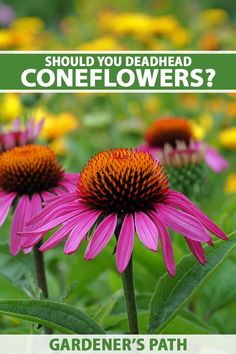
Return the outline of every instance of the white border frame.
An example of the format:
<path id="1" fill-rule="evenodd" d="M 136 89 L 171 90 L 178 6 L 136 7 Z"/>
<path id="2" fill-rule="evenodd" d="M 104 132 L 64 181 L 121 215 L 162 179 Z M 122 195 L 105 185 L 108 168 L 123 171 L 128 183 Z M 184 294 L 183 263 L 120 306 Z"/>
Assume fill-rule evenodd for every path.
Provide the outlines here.
<path id="1" fill-rule="evenodd" d="M 221 55 L 228 54 L 232 54 L 236 55 L 236 50 L 231 51 L 227 50 L 217 51 L 186 50 L 180 51 L 141 51 L 136 50 L 124 51 L 80 51 L 76 50 L 56 51 L 48 50 L 44 51 L 40 50 L 32 51 L 18 51 L 14 50 L 10 51 L 0 51 L 0 55 L 9 54 L 73 54 L 77 55 L 82 54 L 118 54 L 151 54 L 155 55 L 168 54 L 206 54 L 210 55 L 214 54 Z M 236 87 L 235 90 L 228 89 L 224 90 L 213 89 L 205 90 L 190 90 L 186 89 L 176 90 L 147 90 L 149 89 L 143 90 L 132 89 L 130 90 L 90 90 L 91 89 L 85 90 L 76 89 L 60 90 L 51 89 L 39 90 L 32 90 L 28 89 L 22 90 L 1 90 L 0 88 L 0 93 L 58 93 L 110 93 L 114 94 L 119 93 L 179 93 L 236 93 Z"/>

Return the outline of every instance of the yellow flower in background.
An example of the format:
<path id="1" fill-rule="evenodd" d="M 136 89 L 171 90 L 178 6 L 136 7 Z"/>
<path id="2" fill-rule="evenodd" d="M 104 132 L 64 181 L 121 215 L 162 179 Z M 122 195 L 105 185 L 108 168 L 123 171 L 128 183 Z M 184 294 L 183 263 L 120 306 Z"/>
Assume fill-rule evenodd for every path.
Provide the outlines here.
<path id="1" fill-rule="evenodd" d="M 180 27 L 179 27 L 174 30 L 174 31 L 170 33 L 170 40 L 172 41 L 173 45 L 177 47 L 177 48 L 181 48 L 186 46 L 190 42 L 191 36 L 189 31 Z"/>
<path id="2" fill-rule="evenodd" d="M 15 119 L 18 116 L 22 113 L 22 104 L 19 95 L 10 93 L 6 94 L 5 94 L 2 99 L 0 105 L 0 113 L 4 120 L 4 122 L 8 122 Z"/>
<path id="3" fill-rule="evenodd" d="M 199 122 L 202 127 L 208 132 L 209 131 L 213 128 L 214 122 L 212 115 L 207 113 L 202 114 L 199 118 Z"/>
<path id="4" fill-rule="evenodd" d="M 122 13 L 120 14 L 110 14 L 110 21 L 108 21 L 108 13 L 106 16 L 106 24 L 104 21 L 102 24 L 103 29 L 109 32 L 115 33 L 114 34 L 123 36 L 124 35 L 137 35 L 141 34 L 142 36 L 146 34 L 147 35 L 151 33 L 152 31 L 152 21 L 150 17 L 141 13 Z"/>
<path id="5" fill-rule="evenodd" d="M 10 30 L 6 29 L 0 29 L 0 50 L 8 49 L 8 48 L 13 46 L 14 42 L 14 38 L 12 32 Z"/>
<path id="6" fill-rule="evenodd" d="M 193 132 L 194 137 L 198 140 L 202 140 L 204 138 L 205 134 L 206 133 L 204 128 L 199 124 L 194 121 L 191 121 L 191 124 Z"/>
<path id="7" fill-rule="evenodd" d="M 229 17 L 228 13 L 224 10 L 219 8 L 214 8 L 212 9 L 208 9 L 202 12 L 200 18 L 201 16 L 201 19 L 205 26 L 206 25 L 215 26 L 224 24 L 228 21 Z"/>
<path id="8" fill-rule="evenodd" d="M 224 129 L 220 134 L 220 143 L 221 143 L 223 147 L 234 150 L 235 148 L 236 150 L 236 127 L 229 127 L 231 128 Z"/>
<path id="9" fill-rule="evenodd" d="M 57 138 L 57 139 L 51 142 L 50 145 L 51 149 L 58 155 L 63 156 L 67 153 L 69 152 L 69 150 L 64 138 Z"/>
<path id="10" fill-rule="evenodd" d="M 194 135 L 197 140 L 202 140 L 206 135 L 213 127 L 213 123 L 214 124 L 212 116 L 209 114 L 203 114 L 203 115 L 199 117 L 198 121 L 194 120 L 191 121 L 193 131 Z"/>
<path id="11" fill-rule="evenodd" d="M 47 34 L 44 30 L 44 25 L 43 21 L 39 18 L 35 17 L 22 17 L 15 20 L 8 29 L 0 29 L 0 49 L 4 50 L 9 49 L 22 49 L 20 50 L 29 49 L 38 49 L 42 48 L 45 41 L 47 37 L 46 34 Z"/>
<path id="12" fill-rule="evenodd" d="M 41 117 L 45 119 L 45 120 L 41 134 L 41 137 L 47 141 L 51 141 L 55 140 L 64 136 L 70 132 L 76 130 L 78 127 L 78 120 L 76 116 L 69 112 L 63 112 L 59 114 L 56 115 L 51 113 L 47 113 L 42 110 L 37 112 L 37 118 Z"/>
<path id="13" fill-rule="evenodd" d="M 174 16 L 168 15 L 164 16 L 161 16 L 150 19 L 151 26 L 150 30 L 151 28 L 152 33 L 153 33 L 160 35 L 171 34 L 179 27 L 177 19 Z"/>
<path id="14" fill-rule="evenodd" d="M 103 36 L 93 41 L 85 43 L 84 43 L 78 48 L 81 50 L 93 51 L 98 50 L 102 51 L 111 50 L 121 50 L 122 48 L 118 42 L 114 37 L 108 36 Z"/>
<path id="15" fill-rule="evenodd" d="M 64 112 L 57 114 L 52 113 L 46 111 L 43 107 L 39 107 L 36 112 L 35 116 L 36 120 L 44 119 L 44 124 L 40 136 L 43 140 L 47 141 L 56 154 L 64 155 L 68 152 L 68 148 L 65 141 L 65 138 L 67 134 L 77 129 L 79 125 L 79 119 L 73 113 L 69 112 Z"/>
<path id="16" fill-rule="evenodd" d="M 159 16 L 153 17 L 146 14 L 140 13 L 125 13 L 115 14 L 111 12 L 107 11 L 102 13 L 100 17 L 100 26 L 103 32 L 112 33 L 118 36 L 125 36 L 130 35 L 135 37 L 135 38 L 148 43 L 148 41 L 153 40 L 154 36 L 165 36 L 169 38 L 177 47 L 181 47 L 187 44 L 189 41 L 190 36 L 188 31 L 179 26 L 177 19 L 171 15 Z"/>
<path id="17" fill-rule="evenodd" d="M 235 193 L 236 191 L 236 173 L 233 173 L 229 175 L 226 181 L 225 186 L 225 192 L 228 193 Z"/>
<path id="18" fill-rule="evenodd" d="M 145 99 L 144 104 L 145 111 L 146 111 L 150 114 L 155 115 L 155 114 L 157 115 L 160 109 L 161 105 L 161 100 L 156 96 L 149 96 Z"/>
<path id="19" fill-rule="evenodd" d="M 44 23 L 40 18 L 36 17 L 23 17 L 16 19 L 13 23 L 11 27 L 14 30 L 20 32 L 37 33 L 41 32 L 44 28 Z"/>
<path id="20" fill-rule="evenodd" d="M 227 104 L 226 109 L 226 115 L 230 118 L 236 117 L 236 102 L 231 102 Z"/>

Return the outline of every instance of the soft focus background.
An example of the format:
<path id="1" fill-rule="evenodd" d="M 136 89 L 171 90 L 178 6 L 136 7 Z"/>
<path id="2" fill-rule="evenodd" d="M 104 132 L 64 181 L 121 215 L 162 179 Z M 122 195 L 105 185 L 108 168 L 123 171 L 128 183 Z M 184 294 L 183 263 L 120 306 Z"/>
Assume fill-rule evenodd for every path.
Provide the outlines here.
<path id="1" fill-rule="evenodd" d="M 90 157 L 101 150 L 113 147 L 133 147 L 142 143 L 145 130 L 154 119 L 163 116 L 184 116 L 192 121 L 196 135 L 220 150 L 230 162 L 230 169 L 219 176 L 209 170 L 209 187 L 197 202 L 228 234 L 236 229 L 236 94 L 87 94 L 0 94 L 0 125 L 9 125 L 19 115 L 25 120 L 34 115 L 38 119 L 45 118 L 45 124 L 41 136 L 42 141 L 49 143 L 59 156 L 68 170 L 78 172 Z M 76 0 L 37 0 L 30 2 L 21 2 L 17 0 L 11 0 L 0 4 L 0 50 L 180 50 L 184 49 L 209 50 L 236 50 L 236 3 L 232 1 L 210 0 L 203 1 L 173 0 L 146 1 L 140 0 L 102 0 L 98 1 Z M 50 294 L 52 299 L 69 303 L 79 307 L 94 316 L 111 332 L 127 332 L 125 310 L 120 291 L 121 283 L 115 265 L 115 257 L 111 255 L 115 244 L 111 243 L 96 260 L 87 263 L 83 261 L 83 248 L 73 256 L 65 256 L 61 245 L 46 254 Z M 236 254 L 232 254 L 209 279 L 180 314 L 169 324 L 164 333 L 236 333 Z M 0 298 L 40 297 L 34 278 L 31 256 L 9 257 L 8 243 L 10 219 L 1 230 L 0 259 Z M 149 299 L 158 279 L 164 272 L 161 254 L 151 254 L 137 242 L 135 253 L 135 273 L 142 333 L 146 330 Z M 0 333 L 18 333 L 41 332 L 26 322 L 0 316 Z M 180 237 L 175 237 L 175 260 L 180 260 L 187 250 Z M 111 313 L 108 318 L 102 319 L 105 311 Z"/>

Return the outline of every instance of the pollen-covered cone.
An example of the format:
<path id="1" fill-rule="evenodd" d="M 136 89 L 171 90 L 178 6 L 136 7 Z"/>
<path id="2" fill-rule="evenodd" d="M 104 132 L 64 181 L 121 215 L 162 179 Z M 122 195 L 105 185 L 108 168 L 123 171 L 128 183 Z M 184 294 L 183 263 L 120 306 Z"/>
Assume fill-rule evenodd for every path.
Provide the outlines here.
<path id="1" fill-rule="evenodd" d="M 125 270 L 132 255 L 136 232 L 139 240 L 152 251 L 157 251 L 160 241 L 166 268 L 172 277 L 175 273 L 175 265 L 171 239 L 168 227 L 184 236 L 190 249 L 201 264 L 205 264 L 206 260 L 202 244 L 212 242 L 210 231 L 222 239 L 227 239 L 223 232 L 201 211 L 188 199 L 182 194 L 169 189 L 167 176 L 161 164 L 156 161 L 150 153 L 129 149 L 115 149 L 108 151 L 102 152 L 93 157 L 83 169 L 77 181 L 77 190 L 62 196 L 54 197 L 43 210 L 30 220 L 28 225 L 32 227 L 31 231 L 19 233 L 22 237 L 41 239 L 50 230 L 57 228 L 41 247 L 40 251 L 48 251 L 66 238 L 64 250 L 65 254 L 71 254 L 77 251 L 82 242 L 87 242 L 87 235 L 92 234 L 85 252 L 85 259 L 90 260 L 97 256 L 104 248 L 115 233 L 117 240 L 116 254 L 117 268 L 121 273 Z"/>

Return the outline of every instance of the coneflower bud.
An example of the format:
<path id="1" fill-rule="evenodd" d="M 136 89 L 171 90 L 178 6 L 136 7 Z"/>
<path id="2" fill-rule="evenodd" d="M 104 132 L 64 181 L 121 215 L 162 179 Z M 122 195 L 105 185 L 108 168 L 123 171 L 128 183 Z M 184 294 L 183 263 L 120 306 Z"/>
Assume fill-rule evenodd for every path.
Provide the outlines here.
<path id="1" fill-rule="evenodd" d="M 172 147 L 171 145 L 165 143 L 163 150 L 158 151 L 157 154 L 158 159 L 165 167 L 168 177 L 171 188 L 179 191 L 189 196 L 197 198 L 204 190 L 208 182 L 206 168 L 204 161 L 204 145 L 202 145 L 200 149 L 195 146 L 194 142 L 190 142 L 189 147 L 185 142 L 181 141 L 176 141 L 176 147 Z"/>

